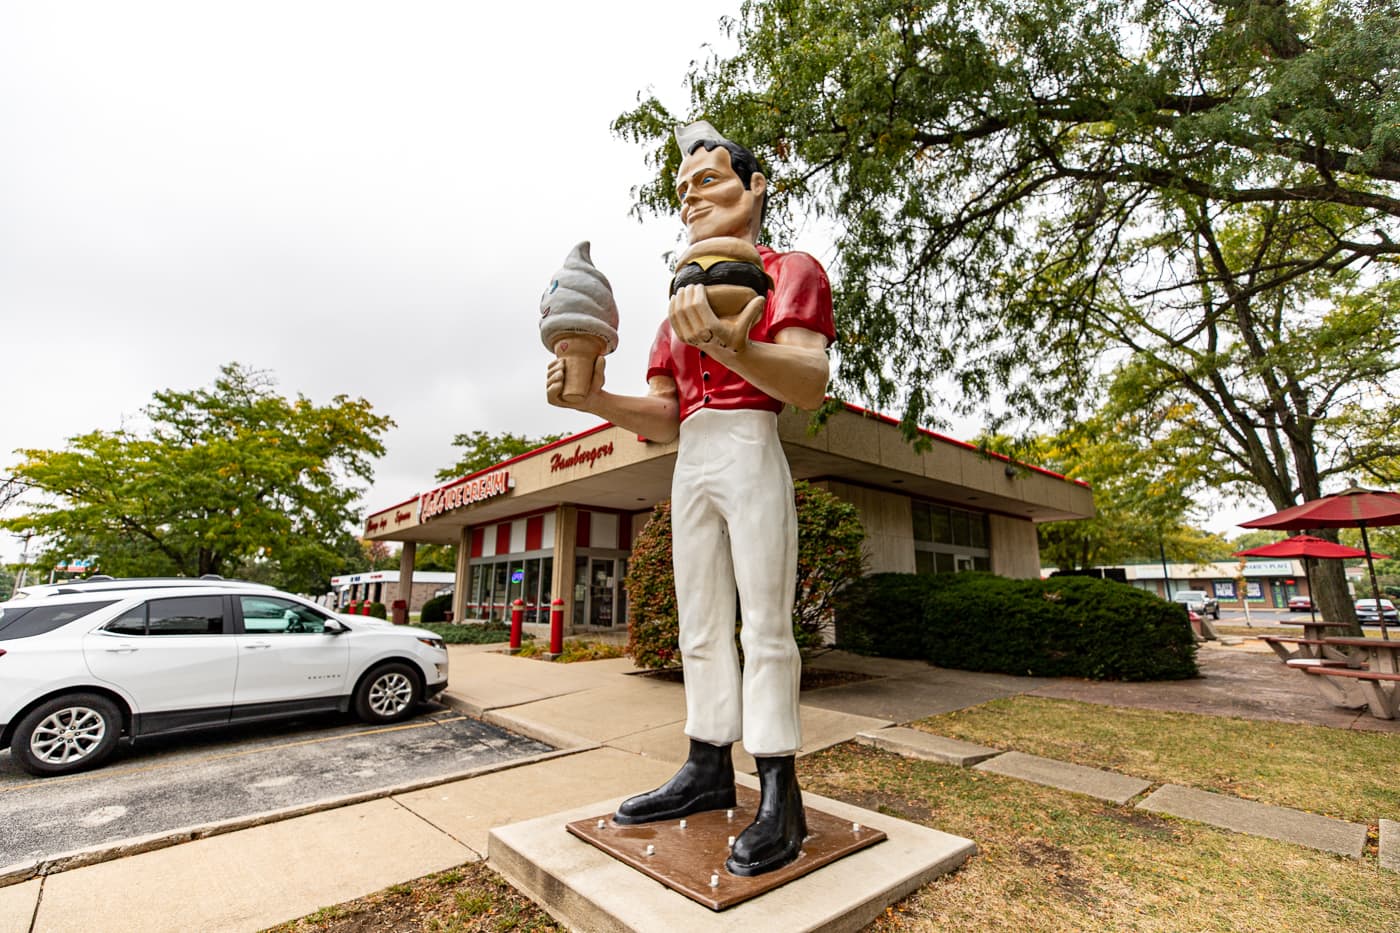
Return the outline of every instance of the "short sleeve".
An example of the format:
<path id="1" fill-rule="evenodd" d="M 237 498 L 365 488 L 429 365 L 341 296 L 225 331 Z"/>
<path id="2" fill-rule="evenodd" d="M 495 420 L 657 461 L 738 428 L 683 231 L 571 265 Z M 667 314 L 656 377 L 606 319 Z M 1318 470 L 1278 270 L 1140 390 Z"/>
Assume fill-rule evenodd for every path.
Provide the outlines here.
<path id="1" fill-rule="evenodd" d="M 831 289 L 826 273 L 816 258 L 804 252 L 770 253 L 765 262 L 765 267 L 774 282 L 771 305 L 766 314 L 769 340 L 784 327 L 797 326 L 822 334 L 830 345 L 835 339 L 835 332 Z"/>
<path id="2" fill-rule="evenodd" d="M 659 327 L 649 355 L 647 374 L 647 380 L 659 375 L 668 376 L 674 380 L 676 376 L 676 370 L 674 358 L 671 349 L 671 343 L 672 335 L 669 320 L 663 320 Z"/>

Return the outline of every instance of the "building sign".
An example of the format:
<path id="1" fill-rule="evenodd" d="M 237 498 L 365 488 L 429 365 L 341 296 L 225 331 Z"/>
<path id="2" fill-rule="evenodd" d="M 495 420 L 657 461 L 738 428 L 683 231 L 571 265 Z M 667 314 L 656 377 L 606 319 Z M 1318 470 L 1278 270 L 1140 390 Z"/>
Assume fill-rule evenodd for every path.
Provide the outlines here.
<path id="1" fill-rule="evenodd" d="M 420 496 L 419 507 L 419 522 L 425 522 L 442 513 L 504 494 L 515 487 L 508 470 L 503 470 L 438 488 Z"/>
<path id="2" fill-rule="evenodd" d="M 1295 572 L 1292 560 L 1251 560 L 1246 563 L 1244 570 L 1244 576 L 1292 576 Z"/>
<path id="3" fill-rule="evenodd" d="M 572 454 L 567 457 L 560 453 L 552 454 L 550 462 L 550 471 L 555 472 L 573 467 L 584 463 L 591 469 L 597 460 L 612 455 L 614 451 L 614 444 L 610 442 L 585 450 L 580 446 L 576 446 Z"/>
<path id="4" fill-rule="evenodd" d="M 371 534 L 389 528 L 390 522 L 388 515 L 380 515 L 370 518 L 366 525 L 366 533 Z M 398 509 L 394 514 L 392 523 L 396 529 L 414 518 L 413 513 L 406 509 Z"/>

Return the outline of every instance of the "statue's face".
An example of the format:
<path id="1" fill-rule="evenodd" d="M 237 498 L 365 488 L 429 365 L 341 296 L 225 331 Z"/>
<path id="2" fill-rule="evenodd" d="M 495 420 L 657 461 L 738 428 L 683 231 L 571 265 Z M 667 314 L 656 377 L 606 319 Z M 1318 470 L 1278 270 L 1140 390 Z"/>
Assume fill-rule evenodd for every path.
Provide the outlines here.
<path id="1" fill-rule="evenodd" d="M 688 230 L 690 242 L 721 236 L 733 236 L 755 241 L 763 193 L 766 188 L 766 181 L 761 173 L 754 173 L 750 180 L 750 187 L 746 188 L 731 166 L 730 153 L 721 146 L 709 151 L 702 146 L 682 161 L 677 177 L 677 192 L 681 205 L 681 220 Z"/>

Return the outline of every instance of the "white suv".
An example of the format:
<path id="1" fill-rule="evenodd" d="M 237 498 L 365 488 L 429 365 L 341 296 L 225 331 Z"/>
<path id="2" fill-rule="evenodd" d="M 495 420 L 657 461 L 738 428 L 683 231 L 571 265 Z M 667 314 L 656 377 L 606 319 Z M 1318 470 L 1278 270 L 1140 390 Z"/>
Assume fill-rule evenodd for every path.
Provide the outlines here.
<path id="1" fill-rule="evenodd" d="M 37 776 L 64 774 L 98 765 L 111 754 L 123 733 L 131 738 L 324 711 L 351 711 L 369 723 L 389 723 L 409 716 L 417 704 L 446 688 L 449 658 L 442 639 L 430 631 L 329 612 L 306 600 L 262 585 L 215 579 L 104 579 L 25 588 L 0 605 L 0 748 L 9 745 L 16 763 Z"/>

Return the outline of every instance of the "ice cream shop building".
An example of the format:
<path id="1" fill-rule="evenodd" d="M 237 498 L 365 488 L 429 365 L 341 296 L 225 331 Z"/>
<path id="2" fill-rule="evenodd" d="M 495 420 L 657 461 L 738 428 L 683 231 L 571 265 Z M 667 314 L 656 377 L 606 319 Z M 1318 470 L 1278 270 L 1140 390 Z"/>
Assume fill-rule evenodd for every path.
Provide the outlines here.
<path id="1" fill-rule="evenodd" d="M 458 545 L 453 608 L 455 620 L 505 619 L 515 598 L 525 601 L 527 623 L 546 624 L 551 601 L 562 598 L 566 630 L 589 631 L 626 625 L 628 606 L 624 582 L 631 546 L 656 504 L 668 498 L 677 444 L 649 442 L 607 423 L 436 488 L 368 516 L 364 534 L 370 540 L 403 542 L 401 575 L 410 576 L 418 542 Z M 856 505 L 865 528 L 867 568 L 872 572 L 948 573 L 985 569 L 1007 577 L 1035 578 L 1040 575 L 1036 524 L 1091 517 L 1095 511 L 1089 487 L 1048 471 L 980 452 L 970 445 L 929 433 L 924 451 L 906 442 L 894 421 L 852 407 L 836 412 L 818 432 L 809 431 L 810 415 L 790 409 L 779 416 L 780 432 L 794 478 L 811 482 Z"/>

